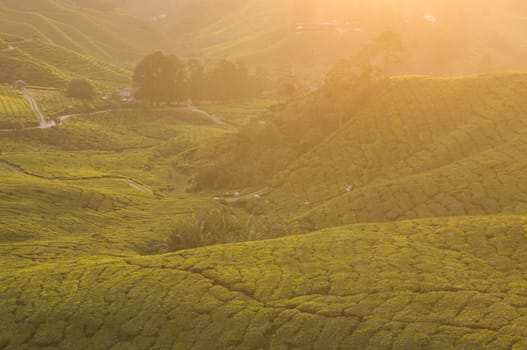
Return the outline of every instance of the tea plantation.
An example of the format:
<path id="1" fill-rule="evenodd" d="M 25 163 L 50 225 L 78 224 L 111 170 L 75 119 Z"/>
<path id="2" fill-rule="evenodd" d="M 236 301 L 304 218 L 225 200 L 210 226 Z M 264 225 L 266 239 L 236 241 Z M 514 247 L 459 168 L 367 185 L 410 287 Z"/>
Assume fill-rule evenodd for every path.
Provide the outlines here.
<path id="1" fill-rule="evenodd" d="M 15 275 L 4 270 L 0 274 L 1 344 L 4 349 L 53 348 L 162 349 L 285 349 L 302 348 L 327 349 L 527 349 L 527 282 L 525 278 L 527 237 L 527 221 L 524 217 L 498 216 L 436 219 L 382 224 L 367 224 L 331 229 L 304 236 L 268 241 L 205 248 L 160 256 L 141 257 L 101 250 L 98 256 L 91 256 L 74 245 L 48 248 L 65 256 L 59 261 L 52 259 L 43 264 L 31 260 L 35 245 L 18 243 L 6 255 L 21 265 Z"/>
<path id="2" fill-rule="evenodd" d="M 522 214 L 527 212 L 526 202 L 527 180 L 524 170 L 527 164 L 525 136 L 527 131 L 527 77 L 524 73 L 504 73 L 495 75 L 451 79 L 419 77 L 394 78 L 375 104 L 361 111 L 342 129 L 294 163 L 273 180 L 275 188 L 262 206 L 292 216 L 298 216 L 298 221 L 308 229 L 313 229 L 342 224 L 399 220 L 440 216 L 486 215 L 499 213 Z"/>
<path id="3" fill-rule="evenodd" d="M 195 164 L 192 155 L 210 142 L 234 135 L 243 114 L 262 109 L 209 106 L 212 111 L 230 111 L 228 123 L 219 125 L 202 113 L 189 110 L 124 110 L 69 118 L 59 128 L 27 129 L 0 134 L 0 350 L 39 349 L 488 349 L 527 350 L 527 196 L 525 125 L 527 76 L 521 72 L 489 76 L 445 79 L 410 77 L 393 79 L 376 104 L 363 110 L 347 124 L 281 172 L 259 196 L 242 201 L 235 200 L 257 189 L 239 189 L 240 195 L 218 191 L 189 192 Z M 240 220 L 249 216 L 250 210 L 287 221 L 288 233 L 309 232 L 276 239 L 240 234 L 238 242 L 261 237 L 261 241 L 236 243 L 223 237 L 212 237 L 213 246 L 169 252 L 169 239 L 178 233 L 177 219 L 194 219 L 195 213 L 225 210 Z"/>

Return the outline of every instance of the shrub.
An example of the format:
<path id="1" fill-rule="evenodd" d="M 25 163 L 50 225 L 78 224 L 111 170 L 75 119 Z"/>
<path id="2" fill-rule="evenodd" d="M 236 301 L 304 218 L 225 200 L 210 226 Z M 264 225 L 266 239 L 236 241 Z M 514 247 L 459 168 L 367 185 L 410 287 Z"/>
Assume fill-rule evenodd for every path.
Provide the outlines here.
<path id="1" fill-rule="evenodd" d="M 71 97 L 80 99 L 85 100 L 92 100 L 96 94 L 95 89 L 91 82 L 87 80 L 81 79 L 74 79 L 69 83 L 67 91 L 67 95 Z"/>
<path id="2" fill-rule="evenodd" d="M 284 222 L 277 218 L 273 218 L 262 216 L 238 216 L 228 209 L 222 207 L 208 210 L 199 210 L 189 217 L 181 218 L 176 219 L 170 226 L 169 230 L 168 247 L 169 251 L 175 251 L 213 245 L 217 244 L 250 241 L 273 238 L 285 235 L 289 233 L 289 226 Z"/>

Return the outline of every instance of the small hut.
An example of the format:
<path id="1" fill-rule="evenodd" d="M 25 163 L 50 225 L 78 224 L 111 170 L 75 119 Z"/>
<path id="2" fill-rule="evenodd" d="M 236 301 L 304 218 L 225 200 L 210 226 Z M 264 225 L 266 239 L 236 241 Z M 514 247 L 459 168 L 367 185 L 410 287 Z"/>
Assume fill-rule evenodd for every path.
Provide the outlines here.
<path id="1" fill-rule="evenodd" d="M 14 84 L 14 88 L 18 90 L 22 90 L 26 88 L 27 84 L 22 80 L 17 80 Z"/>

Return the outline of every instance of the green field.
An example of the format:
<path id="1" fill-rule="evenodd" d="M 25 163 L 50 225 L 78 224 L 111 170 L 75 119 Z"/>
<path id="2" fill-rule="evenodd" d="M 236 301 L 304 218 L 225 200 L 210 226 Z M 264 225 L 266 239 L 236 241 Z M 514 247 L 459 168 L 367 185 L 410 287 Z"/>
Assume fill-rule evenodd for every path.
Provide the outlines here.
<path id="1" fill-rule="evenodd" d="M 14 89 L 8 86 L 0 85 L 0 129 L 10 129 L 34 126 L 38 126 L 39 122 L 37 117 L 31 109 L 27 100 Z"/>

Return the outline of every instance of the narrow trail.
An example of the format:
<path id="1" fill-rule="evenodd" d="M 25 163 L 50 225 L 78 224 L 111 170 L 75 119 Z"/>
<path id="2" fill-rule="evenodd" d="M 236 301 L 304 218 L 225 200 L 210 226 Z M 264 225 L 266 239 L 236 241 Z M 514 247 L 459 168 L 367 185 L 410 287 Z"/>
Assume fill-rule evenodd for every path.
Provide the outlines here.
<path id="1" fill-rule="evenodd" d="M 10 44 L 7 44 L 9 45 L 5 48 L 0 50 L 0 52 L 13 51 L 16 49 L 15 47 Z"/>
<path id="2" fill-rule="evenodd" d="M 6 160 L 0 159 L 0 165 L 7 169 L 18 173 L 37 178 L 46 180 L 65 181 L 75 181 L 98 180 L 113 180 L 122 181 L 126 182 L 129 186 L 143 193 L 154 195 L 153 190 L 146 185 L 132 178 L 124 176 L 116 175 L 107 175 L 93 176 L 75 177 L 57 176 L 55 177 L 45 176 L 28 171 L 16 164 L 10 162 Z"/>
<path id="3" fill-rule="evenodd" d="M 35 99 L 24 89 L 23 88 L 22 93 L 23 97 L 29 102 L 31 108 L 36 115 L 39 119 L 40 124 L 38 128 L 46 128 L 51 127 L 50 123 L 47 122 L 45 117 L 43 113 L 41 111 Z"/>
<path id="4" fill-rule="evenodd" d="M 271 192 L 272 188 L 266 187 L 261 189 L 254 192 L 248 193 L 248 194 L 231 197 L 228 197 L 218 198 L 228 204 L 233 204 L 239 201 L 245 200 L 258 199 L 262 196 L 270 192 Z"/>

